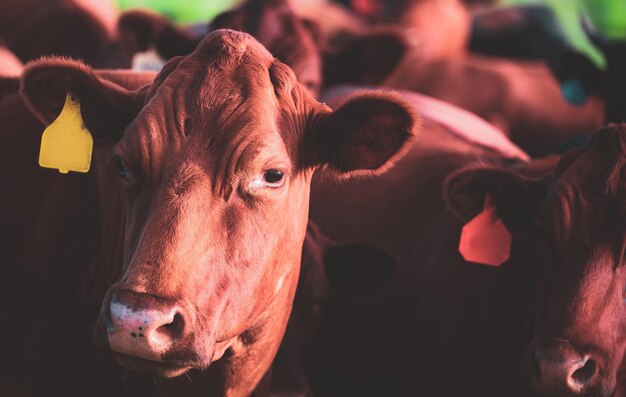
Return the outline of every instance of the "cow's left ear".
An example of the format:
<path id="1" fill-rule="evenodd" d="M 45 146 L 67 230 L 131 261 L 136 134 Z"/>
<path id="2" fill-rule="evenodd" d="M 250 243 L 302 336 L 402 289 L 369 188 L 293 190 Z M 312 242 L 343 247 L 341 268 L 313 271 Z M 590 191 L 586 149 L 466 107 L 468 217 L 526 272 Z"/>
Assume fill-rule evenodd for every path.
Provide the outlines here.
<path id="1" fill-rule="evenodd" d="M 79 62 L 62 58 L 42 58 L 26 65 L 21 81 L 21 93 L 26 103 L 33 114 L 46 125 L 54 121 L 60 113 L 65 103 L 66 95 L 70 93 L 76 96 L 80 103 L 80 111 L 86 127 L 93 136 L 95 143 L 111 142 L 120 138 L 127 125 L 132 121 L 143 105 L 143 96 L 146 90 L 130 91 L 112 82 L 97 76 L 91 68 Z"/>
<path id="2" fill-rule="evenodd" d="M 384 172 L 397 159 L 405 152 L 409 144 L 416 136 L 421 126 L 420 118 L 413 106 L 396 94 L 385 92 L 369 92 L 355 95 L 333 112 L 319 114 L 308 138 L 308 163 L 312 166 L 324 166 L 338 173 L 343 177 Z"/>
<path id="3" fill-rule="evenodd" d="M 468 222 L 483 211 L 487 195 L 491 196 L 491 202 L 495 205 L 497 214 L 510 232 L 516 233 L 531 225 L 539 214 L 541 204 L 548 192 L 552 172 L 548 171 L 542 176 L 538 175 L 528 176 L 523 173 L 508 167 L 479 165 L 462 169 L 451 174 L 444 183 L 444 197 L 448 207 L 462 222 Z M 550 168 L 555 164 L 551 163 Z"/>

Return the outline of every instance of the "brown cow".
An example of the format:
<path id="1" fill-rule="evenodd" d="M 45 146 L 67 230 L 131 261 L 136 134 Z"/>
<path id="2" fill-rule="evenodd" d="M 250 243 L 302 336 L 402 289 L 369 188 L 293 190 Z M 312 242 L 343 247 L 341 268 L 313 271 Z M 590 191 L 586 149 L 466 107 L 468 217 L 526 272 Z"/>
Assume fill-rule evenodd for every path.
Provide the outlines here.
<path id="1" fill-rule="evenodd" d="M 396 31 L 382 30 L 358 39 L 325 64 L 324 80 L 327 85 L 349 83 L 381 85 L 412 90 L 441 99 L 477 114 L 506 132 L 512 140 L 531 153 L 542 154 L 560 151 L 565 147 L 588 137 L 589 133 L 602 125 L 604 109 L 602 99 L 592 97 L 582 107 L 571 105 L 562 96 L 560 86 L 547 67 L 539 62 L 514 62 L 502 59 L 473 56 L 462 58 L 431 61 L 421 55 L 419 35 L 415 38 L 410 31 L 400 34 Z"/>
<path id="2" fill-rule="evenodd" d="M 526 355 L 526 364 L 532 389 L 537 395 L 572 396 L 624 396 L 626 392 L 626 339 L 623 309 L 626 277 L 624 273 L 626 238 L 626 209 L 624 200 L 626 192 L 626 125 L 612 125 L 595 133 L 588 147 L 571 151 L 562 158 L 549 179 L 533 180 L 497 167 L 476 167 L 460 171 L 450 177 L 447 188 L 450 206 L 465 221 L 479 212 L 485 193 L 493 194 L 499 215 L 514 234 L 513 249 L 517 241 L 521 250 L 513 254 L 516 264 L 530 268 L 538 277 L 534 302 L 536 315 L 534 337 Z"/>
<path id="3" fill-rule="evenodd" d="M 479 306 L 482 296 L 459 295 L 457 291 L 480 291 L 483 282 L 479 276 L 484 268 L 468 265 L 465 274 L 446 273 L 450 295 L 456 305 L 450 310 L 443 290 L 431 292 L 426 278 L 417 274 L 438 268 L 441 258 L 458 258 L 453 233 L 459 225 L 447 211 L 441 193 L 446 176 L 458 168 L 476 161 L 502 163 L 523 163 L 526 157 L 498 131 L 476 116 L 447 104 L 440 104 L 447 112 L 414 93 L 403 93 L 422 115 L 423 125 L 419 141 L 391 170 L 375 180 L 351 180 L 336 184 L 328 183 L 321 175 L 313 181 L 310 218 L 338 245 L 367 244 L 388 253 L 385 257 L 397 262 L 398 271 L 392 282 L 381 289 L 376 295 L 330 308 L 323 322 L 313 374 L 314 391 L 323 390 L 322 395 L 334 396 L 357 395 L 361 396 L 402 395 L 452 396 L 452 386 L 459 395 L 471 394 L 460 386 L 461 379 L 474 379 L 474 370 L 489 368 L 498 382 L 498 376 L 509 376 L 508 367 L 488 365 L 492 356 L 476 357 L 460 354 L 449 366 L 459 371 L 449 372 L 441 361 L 450 356 L 447 349 L 438 357 L 431 349 L 432 345 L 441 348 L 437 338 L 450 336 L 446 323 L 435 323 L 426 315 L 416 319 L 418 303 L 430 309 L 427 313 L 433 316 L 450 314 L 449 321 L 454 321 L 461 315 L 470 316 L 475 314 L 468 307 Z M 511 287 L 495 305 L 484 310 L 484 317 L 497 325 L 508 318 L 496 309 L 514 306 L 517 291 Z M 474 335 L 482 337 L 483 315 L 467 326 L 468 338 L 463 337 L 450 346 L 459 346 L 462 352 L 483 346 L 467 342 Z M 433 367 L 424 369 L 424 377 L 443 388 L 439 393 L 435 387 L 416 391 L 411 389 L 411 381 L 423 378 L 414 366 L 432 361 Z M 349 93 L 334 90 L 322 99 L 332 106 L 339 104 Z M 468 302 L 462 309 L 458 301 L 460 296 Z M 461 370 L 472 359 L 475 363 Z M 422 338 L 429 330 L 434 335 Z M 511 349 L 504 341 L 501 347 Z M 438 119 L 442 114 L 446 123 Z"/>
<path id="4" fill-rule="evenodd" d="M 115 33 L 116 12 L 110 2 L 95 0 L 0 0 L 0 38 L 5 41 L 8 48 L 24 62 L 35 59 L 43 55 L 62 55 L 84 60 L 88 64 L 102 68 L 126 68 L 130 66 L 130 56 L 118 42 Z"/>
<path id="5" fill-rule="evenodd" d="M 317 94 L 321 86 L 321 60 L 316 41 L 317 31 L 315 26 L 297 17 L 291 7 L 288 0 L 249 0 L 239 9 L 225 12 L 217 16 L 210 24 L 210 29 L 231 29 L 250 33 L 275 56 L 293 69 L 299 82 L 305 85 L 313 94 Z M 151 12 L 136 10 L 123 13 L 118 23 L 118 29 L 125 45 L 131 53 L 148 50 L 153 46 L 157 53 L 166 60 L 173 57 L 190 54 L 202 38 L 196 37 L 186 30 L 176 26 L 167 18 Z"/>
<path id="6" fill-rule="evenodd" d="M 95 334 L 96 341 L 113 350 L 116 358 L 124 367 L 170 377 L 190 370 L 194 385 L 173 381 L 160 384 L 162 394 L 193 390 L 220 395 L 248 395 L 266 372 L 275 354 L 287 321 L 298 276 L 301 246 L 306 226 L 310 177 L 315 168 L 324 167 L 343 177 L 383 172 L 403 151 L 406 142 L 414 136 L 417 123 L 413 109 L 395 95 L 382 93 L 362 94 L 334 112 L 314 100 L 295 79 L 294 74 L 247 34 L 220 30 L 209 35 L 190 56 L 172 60 L 157 77 L 153 86 L 133 92 L 99 78 L 83 65 L 61 60 L 45 60 L 29 64 L 22 78 L 22 92 L 32 110 L 46 123 L 57 115 L 68 90 L 80 97 L 82 115 L 96 142 L 93 165 L 107 222 L 102 226 L 102 252 L 97 273 L 112 274 L 123 265 L 123 275 L 105 296 Z M 116 172 L 124 183 L 120 189 L 111 189 Z"/>
<path id="7" fill-rule="evenodd" d="M 459 395 L 520 396 L 625 396 L 626 379 L 624 359 L 626 336 L 623 331 L 624 249 L 624 198 L 626 175 L 626 127 L 620 125 L 598 131 L 587 148 L 570 151 L 556 165 L 556 158 L 526 162 L 512 161 L 460 138 L 448 129 L 434 129 L 425 115 L 421 140 L 393 169 L 374 181 L 349 181 L 334 187 L 316 180 L 312 185 L 311 216 L 332 240 L 345 244 L 362 242 L 383 248 L 399 263 L 398 276 L 366 310 L 353 309 L 334 318 L 334 324 L 326 324 L 335 332 L 327 332 L 316 368 L 317 383 L 339 385 L 327 395 L 380 395 L 386 390 L 392 395 L 455 396 Z M 458 250 L 462 226 L 482 211 L 487 192 L 494 198 L 498 216 L 513 235 L 510 259 L 499 268 L 465 261 Z M 358 318 L 360 332 L 348 339 L 345 329 Z M 414 315 L 408 322 L 401 316 L 409 311 Z M 338 99 L 326 98 L 331 105 Z"/>

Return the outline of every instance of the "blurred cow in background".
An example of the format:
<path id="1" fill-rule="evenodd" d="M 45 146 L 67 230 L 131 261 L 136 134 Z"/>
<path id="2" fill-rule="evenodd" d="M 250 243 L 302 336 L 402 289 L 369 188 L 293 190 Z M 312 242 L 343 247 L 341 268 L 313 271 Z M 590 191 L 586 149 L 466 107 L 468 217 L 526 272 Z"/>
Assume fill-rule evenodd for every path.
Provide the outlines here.
<path id="1" fill-rule="evenodd" d="M 0 0 L 0 37 L 6 45 L 21 61 L 26 62 L 44 55 L 61 55 L 83 60 L 94 67 L 105 68 L 129 68 L 132 59 L 117 40 L 115 26 L 117 15 L 112 2 L 93 0 L 26 0 L 22 1 Z"/>
<path id="2" fill-rule="evenodd" d="M 455 396 L 459 395 L 504 396 L 623 396 L 626 385 L 625 354 L 626 342 L 623 293 L 626 280 L 624 269 L 624 193 L 626 177 L 626 131 L 624 125 L 615 125 L 596 132 L 587 147 L 572 150 L 560 158 L 522 161 L 502 155 L 503 146 L 489 150 L 454 133 L 452 128 L 432 129 L 426 116 L 421 140 L 395 167 L 375 181 L 349 181 L 333 187 L 319 180 L 312 186 L 311 217 L 330 238 L 345 244 L 364 242 L 382 249 L 398 264 L 397 276 L 380 291 L 379 298 L 334 315 L 334 331 L 321 328 L 327 342 L 320 344 L 317 370 L 324 381 L 326 396 L 377 396 L 386 391 L 390 395 Z M 460 239 L 470 225 L 489 249 L 511 248 L 501 263 L 482 264 L 461 255 Z M 480 213 L 504 226 L 511 239 L 484 226 L 471 226 Z M 341 332 L 342 321 L 362 324 L 357 335 Z M 333 106 L 347 96 L 339 90 L 325 99 Z M 405 312 L 414 313 L 408 321 Z"/>
<path id="3" fill-rule="evenodd" d="M 551 66 L 560 52 L 571 47 L 552 9 L 546 6 L 538 5 L 529 5 L 514 7 L 502 7 L 475 15 L 472 22 L 472 32 L 469 47 L 471 51 L 487 55 L 508 58 L 545 61 Z"/>
<path id="4" fill-rule="evenodd" d="M 568 145 L 587 139 L 591 131 L 601 126 L 603 121 L 603 102 L 597 98 L 591 98 L 582 106 L 571 105 L 562 96 L 560 86 L 547 66 L 539 62 L 515 62 L 501 58 L 492 58 L 469 55 L 460 58 L 431 61 L 422 59 L 420 41 L 412 35 L 410 31 L 404 32 L 393 29 L 373 32 L 356 40 L 325 63 L 324 82 L 329 85 L 361 83 L 413 90 L 448 102 L 475 113 L 500 128 L 524 149 L 535 155 L 559 151 Z"/>
<path id="5" fill-rule="evenodd" d="M 276 57 L 293 69 L 299 81 L 316 95 L 321 87 L 321 60 L 317 45 L 317 29 L 315 25 L 297 17 L 287 0 L 249 0 L 241 8 L 220 14 L 209 24 L 209 30 L 225 28 L 250 33 Z M 146 51 L 152 48 L 166 60 L 179 55 L 187 55 L 193 51 L 202 38 L 183 28 L 177 26 L 169 19 L 154 13 L 136 10 L 123 13 L 118 24 L 118 29 L 127 49 L 132 53 Z"/>
<path id="6" fill-rule="evenodd" d="M 478 5 L 489 5 L 494 4 L 496 0 L 402 0 L 396 1 L 374 0 L 347 0 L 347 4 L 357 13 L 368 18 L 373 25 L 396 25 L 408 29 L 414 29 L 414 34 L 420 42 L 420 51 L 422 59 L 430 61 L 453 58 L 464 54 L 469 42 L 471 27 L 471 7 Z"/>
<path id="7" fill-rule="evenodd" d="M 592 26 L 589 20 L 583 19 L 582 24 L 587 36 L 596 48 L 601 52 L 605 59 L 605 65 L 603 69 L 588 57 L 574 50 L 568 49 L 563 49 L 557 52 L 557 58 L 553 66 L 554 73 L 562 83 L 566 95 L 569 87 L 576 87 L 578 94 L 584 98 L 592 96 L 599 96 L 606 101 L 605 122 L 626 122 L 626 80 L 624 71 L 626 70 L 626 40 L 612 39 L 605 37 Z"/>

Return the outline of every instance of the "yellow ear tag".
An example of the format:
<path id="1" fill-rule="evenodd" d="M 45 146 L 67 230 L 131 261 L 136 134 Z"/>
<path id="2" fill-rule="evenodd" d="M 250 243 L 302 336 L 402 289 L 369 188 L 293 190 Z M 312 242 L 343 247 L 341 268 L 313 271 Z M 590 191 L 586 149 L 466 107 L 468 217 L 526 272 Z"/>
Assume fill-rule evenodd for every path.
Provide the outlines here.
<path id="1" fill-rule="evenodd" d="M 72 93 L 68 93 L 62 110 L 57 119 L 45 129 L 42 136 L 39 160 L 40 167 L 57 169 L 64 174 L 72 171 L 85 173 L 89 171 L 93 145 L 93 138 L 85 126 L 81 114 L 79 97 Z"/>

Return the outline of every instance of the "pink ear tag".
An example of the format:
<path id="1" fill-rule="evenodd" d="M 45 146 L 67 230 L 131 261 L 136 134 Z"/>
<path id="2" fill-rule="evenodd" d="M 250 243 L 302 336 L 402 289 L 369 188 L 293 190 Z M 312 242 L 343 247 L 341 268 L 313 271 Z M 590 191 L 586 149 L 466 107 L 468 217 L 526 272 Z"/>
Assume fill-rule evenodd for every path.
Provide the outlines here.
<path id="1" fill-rule="evenodd" d="M 472 219 L 463 227 L 460 239 L 459 247 L 459 251 L 466 261 L 479 264 L 498 267 L 508 260 L 510 256 L 512 237 L 510 232 L 498 217 L 496 211 L 496 206 L 490 194 L 486 194 L 484 208 L 482 212 Z"/>

